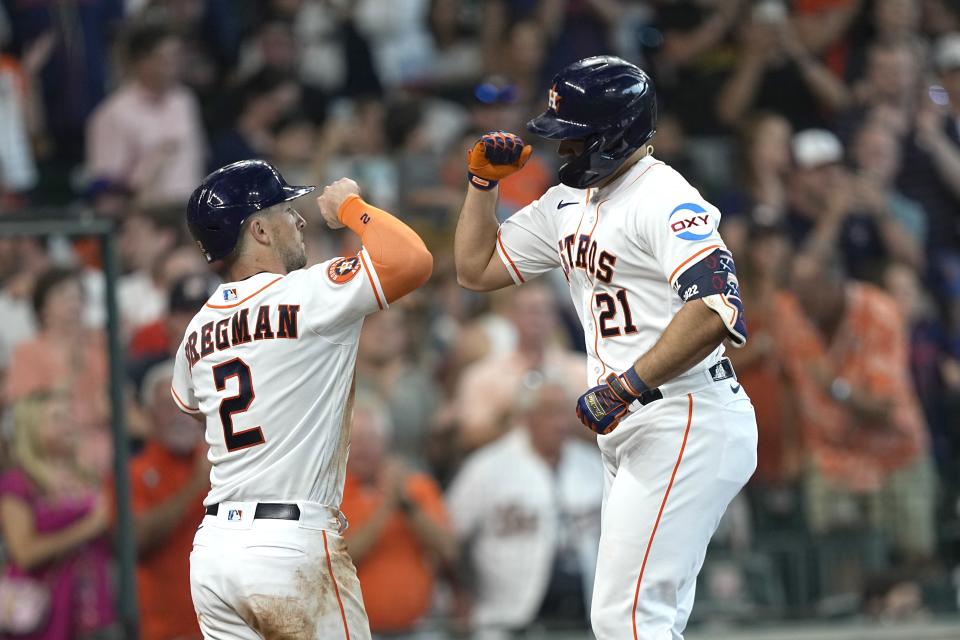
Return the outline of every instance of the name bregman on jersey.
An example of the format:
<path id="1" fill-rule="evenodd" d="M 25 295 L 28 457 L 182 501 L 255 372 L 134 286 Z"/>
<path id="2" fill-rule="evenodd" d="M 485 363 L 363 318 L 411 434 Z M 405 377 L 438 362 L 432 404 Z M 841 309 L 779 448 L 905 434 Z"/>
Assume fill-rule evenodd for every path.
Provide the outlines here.
<path id="1" fill-rule="evenodd" d="M 201 359 L 218 351 L 222 351 L 238 345 L 264 340 L 279 339 L 296 339 L 298 335 L 298 318 L 300 305 L 278 304 L 275 311 L 270 310 L 272 305 L 262 305 L 255 307 L 244 307 L 237 310 L 232 316 L 204 324 L 200 329 L 189 334 L 184 344 L 184 351 L 191 369 Z"/>

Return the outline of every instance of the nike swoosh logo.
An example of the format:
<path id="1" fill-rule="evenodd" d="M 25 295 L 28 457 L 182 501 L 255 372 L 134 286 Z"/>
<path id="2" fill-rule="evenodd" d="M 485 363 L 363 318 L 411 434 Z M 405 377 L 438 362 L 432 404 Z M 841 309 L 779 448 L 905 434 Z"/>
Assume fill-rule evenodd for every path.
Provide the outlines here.
<path id="1" fill-rule="evenodd" d="M 730 388 L 733 393 L 738 393 L 741 388 L 741 384 L 737 384 L 735 385 L 731 384 Z"/>
<path id="2" fill-rule="evenodd" d="M 575 201 L 569 202 L 564 202 L 561 200 L 557 207 L 558 210 L 568 206 L 577 204 L 579 203 Z"/>

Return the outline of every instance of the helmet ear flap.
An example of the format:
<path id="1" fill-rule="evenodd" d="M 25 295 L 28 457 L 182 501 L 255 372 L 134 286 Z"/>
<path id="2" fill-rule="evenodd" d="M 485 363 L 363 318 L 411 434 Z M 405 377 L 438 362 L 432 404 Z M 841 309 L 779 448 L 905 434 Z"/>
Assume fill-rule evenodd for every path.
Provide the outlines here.
<path id="1" fill-rule="evenodd" d="M 611 163 L 605 159 L 605 148 L 608 144 L 608 139 L 604 132 L 598 132 L 588 136 L 584 141 L 584 146 L 580 153 L 560 167 L 559 178 L 562 183 L 573 188 L 588 188 L 611 172 Z"/>
<path id="2" fill-rule="evenodd" d="M 627 128 L 622 136 L 630 147 L 637 148 L 643 145 L 652 138 L 656 131 L 655 126 L 651 126 L 651 122 L 647 121 L 643 118 L 636 118 Z"/>

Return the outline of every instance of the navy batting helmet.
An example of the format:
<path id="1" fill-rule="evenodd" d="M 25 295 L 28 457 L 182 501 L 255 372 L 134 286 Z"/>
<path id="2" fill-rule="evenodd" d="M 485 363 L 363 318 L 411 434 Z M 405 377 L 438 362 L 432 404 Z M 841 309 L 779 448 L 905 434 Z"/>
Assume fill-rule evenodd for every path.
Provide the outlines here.
<path id="1" fill-rule="evenodd" d="M 274 166 L 262 160 L 244 160 L 227 165 L 208 175 L 188 200 L 186 220 L 190 232 L 209 262 L 223 259 L 233 251 L 237 244 L 243 222 L 252 215 L 277 204 L 295 199 L 314 190 L 313 186 L 289 186 Z"/>
<path id="2" fill-rule="evenodd" d="M 654 135 L 656 128 L 656 97 L 652 79 L 638 67 L 615 56 L 597 56 L 580 60 L 568 66 L 555 76 L 548 94 L 548 109 L 526 125 L 531 132 L 549 139 L 584 139 L 584 150 L 560 167 L 559 178 L 563 184 L 576 188 L 586 188 L 609 176 L 635 151 L 641 147 Z"/>

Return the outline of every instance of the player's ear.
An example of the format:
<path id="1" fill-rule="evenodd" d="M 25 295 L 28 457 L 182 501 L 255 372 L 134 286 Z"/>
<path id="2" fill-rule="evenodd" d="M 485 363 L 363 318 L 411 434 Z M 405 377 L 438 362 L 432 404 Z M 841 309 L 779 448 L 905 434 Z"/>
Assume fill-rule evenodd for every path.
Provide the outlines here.
<path id="1" fill-rule="evenodd" d="M 255 215 L 249 221 L 248 232 L 252 239 L 259 244 L 264 245 L 271 245 L 272 237 L 269 226 L 267 222 L 267 216 Z"/>

